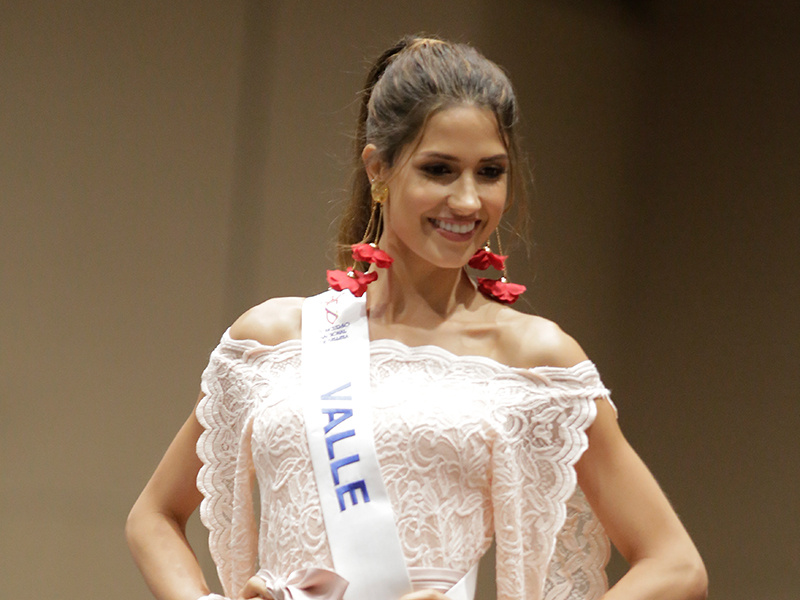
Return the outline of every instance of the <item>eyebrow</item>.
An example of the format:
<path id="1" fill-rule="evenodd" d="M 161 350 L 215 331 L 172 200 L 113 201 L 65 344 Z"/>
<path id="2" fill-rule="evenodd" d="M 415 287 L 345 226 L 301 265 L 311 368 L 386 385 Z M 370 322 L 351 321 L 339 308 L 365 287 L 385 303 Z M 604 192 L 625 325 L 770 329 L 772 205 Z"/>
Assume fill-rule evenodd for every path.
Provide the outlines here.
<path id="1" fill-rule="evenodd" d="M 427 158 L 439 158 L 445 160 L 457 162 L 459 160 L 458 157 L 444 153 L 433 151 L 428 152 L 422 152 L 421 155 Z M 481 158 L 479 162 L 489 162 L 501 160 L 508 160 L 508 156 L 506 153 L 502 153 L 488 157 Z"/>

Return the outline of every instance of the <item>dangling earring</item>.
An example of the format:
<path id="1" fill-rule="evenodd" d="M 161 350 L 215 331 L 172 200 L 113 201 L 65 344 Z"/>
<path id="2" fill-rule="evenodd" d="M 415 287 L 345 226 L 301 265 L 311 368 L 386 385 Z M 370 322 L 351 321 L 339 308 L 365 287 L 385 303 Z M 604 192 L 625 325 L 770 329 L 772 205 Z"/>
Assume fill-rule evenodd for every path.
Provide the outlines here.
<path id="1" fill-rule="evenodd" d="M 490 246 L 488 239 L 483 248 L 477 250 L 473 256 L 469 259 L 468 266 L 481 270 L 485 270 L 490 266 L 498 270 L 503 270 L 505 266 L 506 255 L 499 255 L 492 252 Z"/>
<path id="2" fill-rule="evenodd" d="M 485 246 L 477 251 L 468 263 L 469 267 L 485 270 L 490 266 L 498 270 L 502 270 L 503 274 L 499 280 L 477 277 L 479 291 L 490 298 L 507 305 L 513 304 L 526 289 L 525 285 L 508 282 L 505 261 L 508 255 L 496 254 L 491 251 L 488 239 Z M 503 253 L 498 230 L 495 230 L 499 252 Z"/>
<path id="3" fill-rule="evenodd" d="M 378 278 L 378 272 L 365 273 L 354 268 L 359 261 L 374 264 L 380 268 L 387 268 L 392 264 L 393 260 L 387 253 L 377 247 L 377 242 L 382 232 L 382 205 L 388 198 L 388 187 L 383 183 L 373 179 L 371 186 L 371 212 L 362 241 L 351 246 L 354 263 L 346 272 L 341 270 L 327 270 L 327 280 L 331 288 L 336 291 L 349 290 L 357 297 L 362 296 L 366 290 L 367 286 Z"/>

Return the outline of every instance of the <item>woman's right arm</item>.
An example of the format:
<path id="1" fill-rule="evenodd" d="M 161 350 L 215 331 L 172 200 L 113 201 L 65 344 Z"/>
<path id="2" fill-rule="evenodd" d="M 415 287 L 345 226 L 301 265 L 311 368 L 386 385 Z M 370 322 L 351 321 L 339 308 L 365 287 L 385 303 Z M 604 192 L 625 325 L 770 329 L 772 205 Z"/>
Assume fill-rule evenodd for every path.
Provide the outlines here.
<path id="1" fill-rule="evenodd" d="M 197 475 L 202 464 L 196 453 L 196 443 L 203 429 L 193 412 L 176 435 L 154 473 L 129 513 L 125 530 L 128 544 L 135 560 L 154 596 L 159 600 L 196 600 L 209 592 L 204 576 L 185 535 L 186 523 L 203 498 L 196 486 Z"/>
<path id="2" fill-rule="evenodd" d="M 193 412 L 177 434 L 154 473 L 131 510 L 126 527 L 126 535 L 133 557 L 157 600 L 195 600 L 209 593 L 203 574 L 185 535 L 186 523 L 203 498 L 197 487 L 197 477 L 202 464 L 196 453 L 197 442 L 204 429 Z M 302 298 L 275 298 L 247 311 L 230 328 L 231 338 L 239 340 L 250 339 L 269 346 L 300 337 Z M 239 597 L 251 598 L 259 596 L 259 590 L 246 588 L 239 592 Z"/>

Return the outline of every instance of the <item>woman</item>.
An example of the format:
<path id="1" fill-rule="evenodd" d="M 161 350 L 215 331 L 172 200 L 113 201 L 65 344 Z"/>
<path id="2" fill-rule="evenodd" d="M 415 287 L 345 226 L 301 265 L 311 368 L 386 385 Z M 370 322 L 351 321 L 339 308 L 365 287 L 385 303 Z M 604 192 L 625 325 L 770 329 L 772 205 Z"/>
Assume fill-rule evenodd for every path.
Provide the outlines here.
<path id="1" fill-rule="evenodd" d="M 655 481 L 621 434 L 608 393 L 579 345 L 553 323 L 509 308 L 523 288 L 501 279 L 479 278 L 477 286 L 465 273 L 465 266 L 504 268 L 504 258 L 490 251 L 489 242 L 509 209 L 520 206 L 521 162 L 515 139 L 516 99 L 505 73 L 472 48 L 429 38 L 406 38 L 379 58 L 367 79 L 357 137 L 359 169 L 340 233 L 340 270 L 327 273 L 334 290 L 314 299 L 274 298 L 248 311 L 225 333 L 204 374 L 200 402 L 178 434 L 130 513 L 127 533 L 132 552 L 156 598 L 168 600 L 212 598 L 184 534 L 185 523 L 198 504 L 210 534 L 210 547 L 228 598 L 340 597 L 349 577 L 348 600 L 377 597 L 414 599 L 467 598 L 475 564 L 495 537 L 497 545 L 498 599 L 685 599 L 706 597 L 706 576 L 700 556 Z M 610 591 L 603 572 L 607 556 L 607 534 L 632 567 Z M 391 507 L 374 525 L 359 520 L 359 511 Z M 367 434 L 355 414 L 369 414 Z M 338 361 L 344 366 L 323 372 L 328 362 Z M 261 502 L 253 507 L 254 479 Z"/>

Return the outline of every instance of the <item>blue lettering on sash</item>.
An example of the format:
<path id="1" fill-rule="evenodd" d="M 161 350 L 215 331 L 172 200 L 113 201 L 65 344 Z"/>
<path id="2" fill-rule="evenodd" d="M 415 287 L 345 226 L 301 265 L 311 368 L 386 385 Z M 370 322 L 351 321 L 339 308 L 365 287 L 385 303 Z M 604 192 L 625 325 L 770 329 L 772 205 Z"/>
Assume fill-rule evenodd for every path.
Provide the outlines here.
<path id="1" fill-rule="evenodd" d="M 329 459 L 334 460 L 334 453 L 333 444 L 338 441 L 346 438 L 355 436 L 355 431 L 351 429 L 343 432 L 330 435 L 325 438 Z"/>
<path id="2" fill-rule="evenodd" d="M 339 470 L 346 465 L 358 463 L 360 459 L 358 453 L 339 459 L 335 459 L 334 443 L 347 438 L 356 436 L 356 431 L 352 429 L 334 432 L 332 431 L 353 415 L 353 408 L 323 408 L 322 413 L 328 415 L 328 422 L 324 427 L 325 439 L 333 481 L 336 488 L 336 492 L 341 512 L 346 509 L 345 496 L 350 495 L 351 505 L 355 505 L 359 502 L 356 492 L 360 491 L 362 500 L 366 503 L 370 501 L 366 483 L 363 479 L 340 484 L 340 475 Z M 321 400 L 327 401 L 332 400 L 341 402 L 352 401 L 352 395 L 336 395 L 350 387 L 352 383 L 348 382 L 322 395 Z"/>
<path id="3" fill-rule="evenodd" d="M 343 466 L 354 463 L 359 461 L 359 456 L 356 454 L 342 459 L 334 460 L 330 463 L 330 466 L 333 477 L 334 483 L 335 485 L 339 485 L 339 475 L 338 470 Z"/>
<path id="4" fill-rule="evenodd" d="M 353 415 L 353 411 L 350 409 L 322 409 L 323 413 L 328 415 L 329 423 L 324 426 L 324 431 L 327 434 L 335 427 L 346 419 Z M 341 415 L 339 416 L 333 416 L 335 415 Z"/>
<path id="5" fill-rule="evenodd" d="M 326 393 L 321 396 L 321 400 L 344 400 L 348 401 L 352 400 L 352 396 L 335 396 L 333 395 L 344 390 L 350 387 L 351 383 L 347 382 L 337 388 Z"/>
<path id="6" fill-rule="evenodd" d="M 340 509 L 342 511 L 346 510 L 344 499 L 344 494 L 349 494 L 353 505 L 359 504 L 355 492 L 360 489 L 364 502 L 369 502 L 370 500 L 364 480 L 359 480 L 346 484 L 342 485 L 336 488 Z"/>

